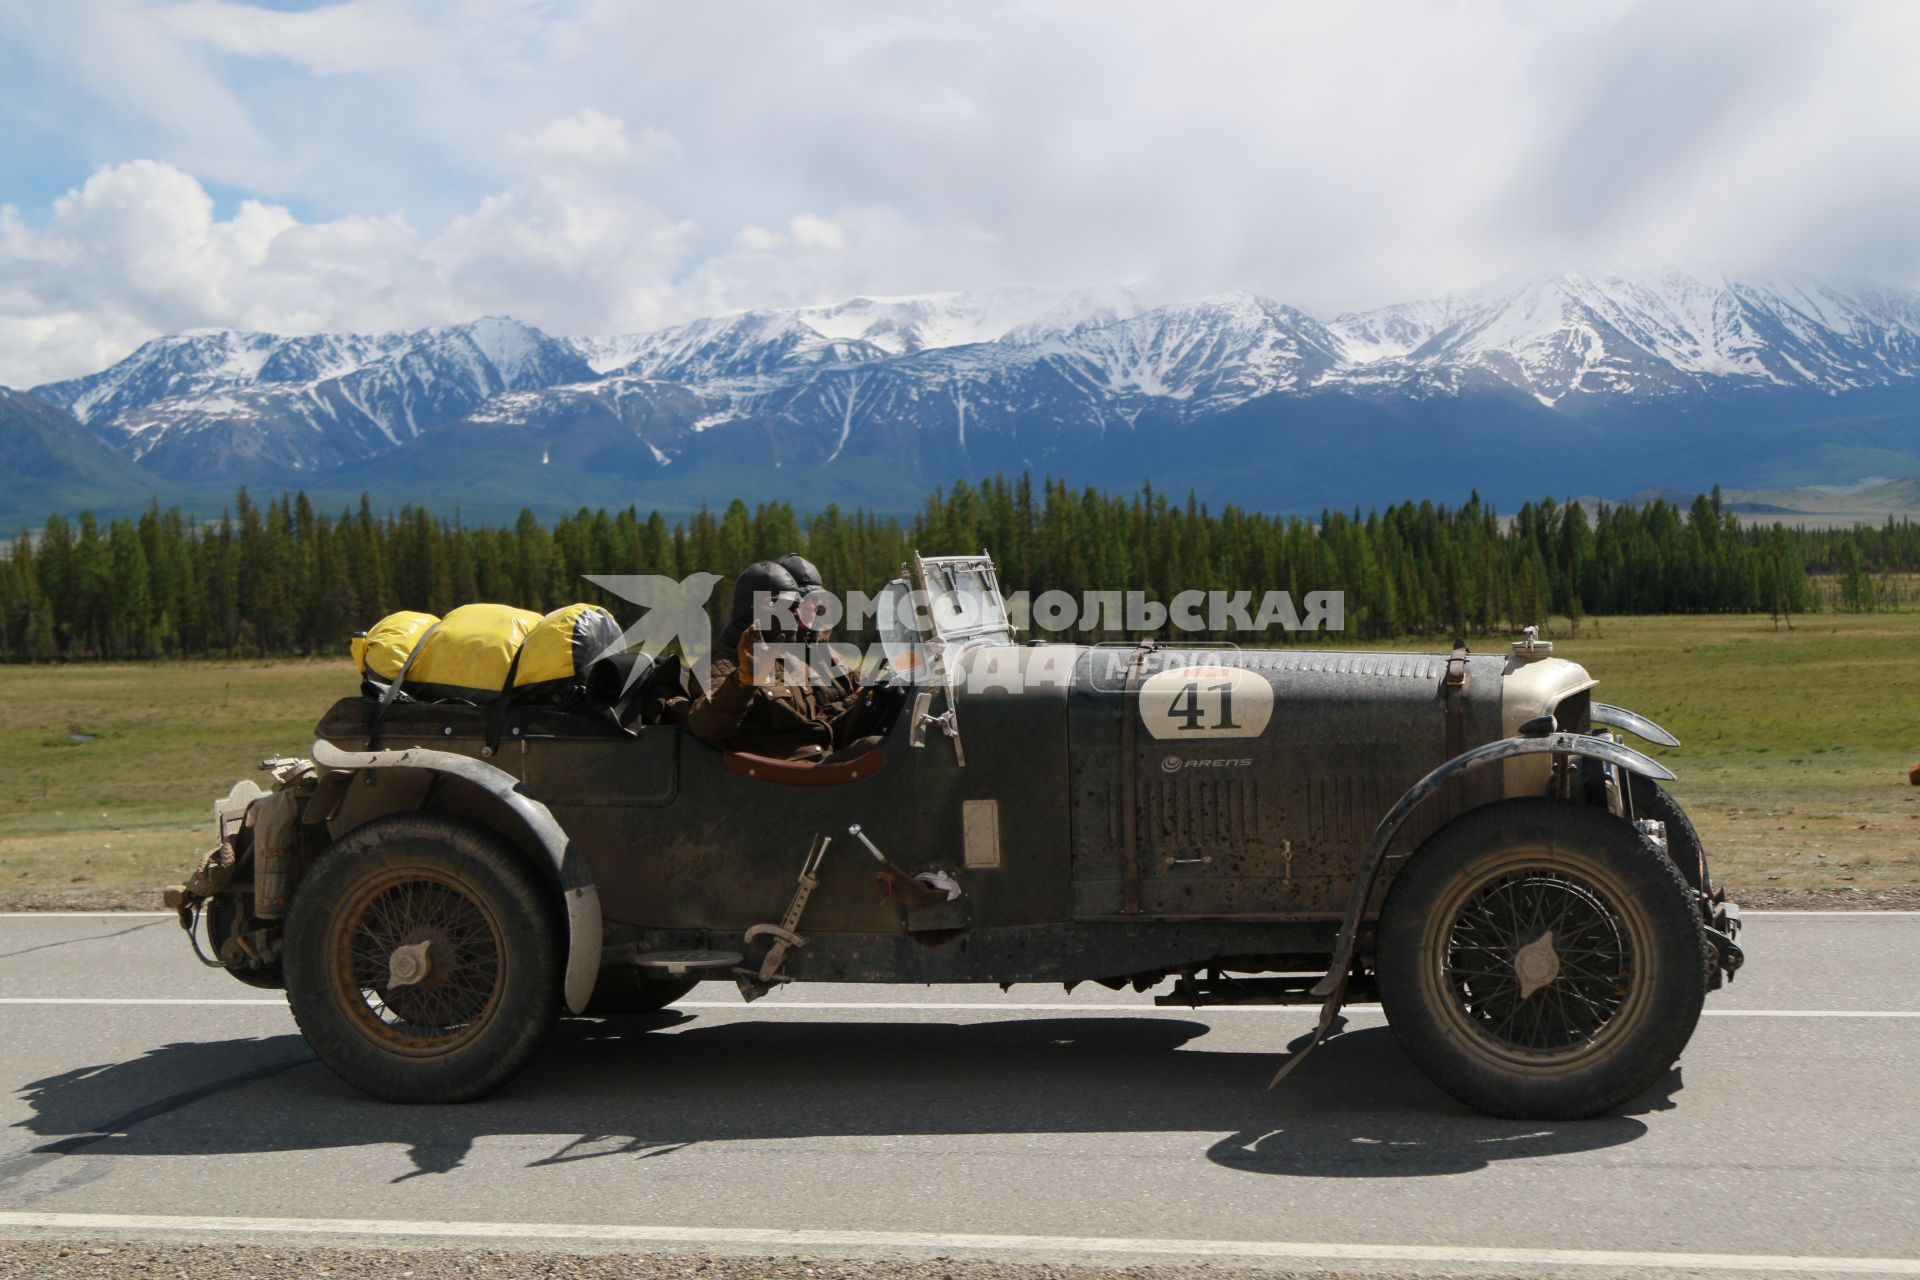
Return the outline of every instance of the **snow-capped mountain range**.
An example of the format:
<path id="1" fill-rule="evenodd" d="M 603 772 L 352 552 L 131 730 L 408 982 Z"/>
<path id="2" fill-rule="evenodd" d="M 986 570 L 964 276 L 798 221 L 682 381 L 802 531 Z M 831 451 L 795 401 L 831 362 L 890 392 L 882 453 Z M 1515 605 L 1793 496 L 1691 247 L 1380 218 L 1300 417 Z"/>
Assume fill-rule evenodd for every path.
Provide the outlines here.
<path id="1" fill-rule="evenodd" d="M 1186 482 L 1243 502 L 1349 501 L 1328 486 L 1362 481 L 1368 502 L 1406 478 L 1435 477 L 1435 455 L 1469 449 L 1495 492 L 1501 479 L 1582 468 L 1556 487 L 1594 491 L 1595 472 L 1634 486 L 1768 480 L 1763 463 L 1799 480 L 1859 480 L 1836 466 L 1886 474 L 1920 458 L 1920 293 L 1894 287 L 1800 276 L 1667 272 L 1547 274 L 1466 293 L 1321 319 L 1272 299 L 1240 293 L 1151 306 L 1117 287 L 1064 293 L 1027 289 L 852 300 L 828 307 L 736 313 L 637 335 L 562 339 L 501 316 L 411 333 L 282 336 L 234 331 L 191 332 L 152 340 L 104 372 L 32 390 L 153 475 L 178 486 L 225 487 L 242 482 L 379 490 L 431 501 L 456 497 L 484 465 L 507 491 L 524 470 L 528 491 L 563 504 L 569 484 L 592 503 L 655 492 L 693 501 L 755 495 L 756 482 L 806 483 L 822 494 L 884 502 L 982 471 L 1031 469 L 1093 483 Z"/>
<path id="2" fill-rule="evenodd" d="M 227 330 L 191 332 L 152 340 L 100 374 L 34 388 L 34 394 L 59 407 L 161 475 L 246 471 L 261 463 L 294 471 L 313 471 L 379 454 L 434 427 L 461 418 L 498 394 L 591 379 L 594 373 L 575 344 L 550 338 L 511 319 L 488 317 L 466 325 L 409 333 L 284 336 Z"/>
<path id="3" fill-rule="evenodd" d="M 1527 391 L 1549 405 L 1570 394 L 1635 397 L 1759 387 L 1794 387 L 1839 393 L 1912 379 L 1920 369 L 1920 293 L 1861 282 L 1843 285 L 1795 274 L 1749 280 L 1671 271 L 1640 279 L 1583 274 L 1538 277 L 1513 287 L 1384 308 L 1336 320 L 1357 379 L 1451 390 L 1478 376 Z"/>

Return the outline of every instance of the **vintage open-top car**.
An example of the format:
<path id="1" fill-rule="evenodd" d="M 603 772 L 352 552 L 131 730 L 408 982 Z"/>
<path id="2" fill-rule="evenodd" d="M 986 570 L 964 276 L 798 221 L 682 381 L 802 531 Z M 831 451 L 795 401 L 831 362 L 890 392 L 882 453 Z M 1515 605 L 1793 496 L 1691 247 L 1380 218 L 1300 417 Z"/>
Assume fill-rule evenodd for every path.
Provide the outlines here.
<path id="1" fill-rule="evenodd" d="M 1674 776 L 1611 730 L 1678 745 L 1650 721 L 1592 700 L 1593 678 L 1531 637 L 1501 654 L 1189 649 L 1148 642 L 1089 646 L 1017 641 L 988 558 L 915 559 L 887 592 L 929 602 L 889 630 L 859 751 L 798 763 L 718 750 L 673 721 L 670 702 L 639 700 L 644 712 L 346 697 L 325 715 L 309 759 L 271 761 L 272 791 L 244 782 L 215 806 L 221 845 L 172 897 L 198 949 L 246 983 L 283 988 L 316 1053 L 350 1083 L 387 1100 L 452 1101 L 481 1096 L 525 1067 L 558 1017 L 657 1010 L 704 980 L 724 980 L 752 999 L 789 981 L 1100 984 L 1161 992 L 1162 1003 L 1320 1002 L 1322 1036 L 1347 997 L 1378 998 L 1405 1051 L 1439 1084 L 1474 1107 L 1509 1116 L 1572 1118 L 1620 1107 L 1670 1068 L 1693 1032 L 1707 991 L 1740 965 L 1736 911 L 1712 885 L 1697 833 L 1659 783 Z"/>

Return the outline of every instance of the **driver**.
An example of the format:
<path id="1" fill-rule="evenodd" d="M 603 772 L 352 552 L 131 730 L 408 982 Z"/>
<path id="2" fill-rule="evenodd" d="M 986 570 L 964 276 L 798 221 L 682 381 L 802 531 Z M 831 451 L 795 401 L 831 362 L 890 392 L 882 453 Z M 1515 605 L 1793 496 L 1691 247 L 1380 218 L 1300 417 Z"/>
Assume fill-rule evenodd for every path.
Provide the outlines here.
<path id="1" fill-rule="evenodd" d="M 816 685 L 804 663 L 795 664 L 785 655 L 775 654 L 756 662 L 754 650 L 759 643 L 801 643 L 803 635 L 763 635 L 754 627 L 756 599 L 771 601 L 773 616 L 794 616 L 804 594 L 792 574 L 776 561 L 759 561 L 747 567 L 735 580 L 730 620 L 720 635 L 707 689 L 692 703 L 687 726 L 702 739 L 726 749 L 795 760 L 818 759 L 834 750 L 836 721 L 844 708 L 828 704 L 826 687 Z"/>

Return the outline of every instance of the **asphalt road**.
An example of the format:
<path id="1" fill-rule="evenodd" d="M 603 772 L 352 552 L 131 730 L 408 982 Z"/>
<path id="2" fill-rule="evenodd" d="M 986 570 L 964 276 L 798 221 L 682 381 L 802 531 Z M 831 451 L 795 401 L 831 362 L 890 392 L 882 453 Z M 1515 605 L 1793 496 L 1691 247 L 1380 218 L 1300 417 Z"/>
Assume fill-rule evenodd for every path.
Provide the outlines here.
<path id="1" fill-rule="evenodd" d="M 423 1238 L 800 1253 L 1166 1262 L 1220 1260 L 1361 1270 L 1920 1274 L 1920 913 L 1751 915 L 1742 979 L 1716 995 L 1682 1063 L 1625 1115 L 1571 1124 L 1498 1121 L 1461 1108 L 1415 1072 L 1375 1009 L 1356 1009 L 1348 1027 L 1274 1093 L 1264 1088 L 1287 1045 L 1309 1029 L 1310 1010 L 1154 1008 L 1147 998 L 1095 990 L 799 987 L 749 1006 L 715 983 L 656 1020 L 564 1023 L 537 1066 L 493 1099 L 450 1109 L 375 1104 L 338 1081 L 307 1052 L 281 1002 L 196 965 L 171 919 L 148 916 L 0 917 L 0 1235 L 49 1230 L 251 1239 Z"/>

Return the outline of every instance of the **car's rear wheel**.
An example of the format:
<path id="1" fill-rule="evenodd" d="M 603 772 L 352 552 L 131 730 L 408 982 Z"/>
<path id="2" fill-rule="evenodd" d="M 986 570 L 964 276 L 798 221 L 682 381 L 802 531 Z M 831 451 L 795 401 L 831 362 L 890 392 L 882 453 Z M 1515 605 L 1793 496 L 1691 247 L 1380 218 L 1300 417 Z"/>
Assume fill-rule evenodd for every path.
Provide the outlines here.
<path id="1" fill-rule="evenodd" d="M 536 1055 L 561 1011 L 562 946 L 550 894 L 517 852 L 493 831 L 440 813 L 405 813 L 377 819 L 337 840 L 303 879 L 289 914 L 284 955 L 289 1001 L 303 1034 L 318 1055 L 343 1079 L 378 1098 L 405 1102 L 455 1102 L 482 1096 L 512 1078 Z"/>
<path id="2" fill-rule="evenodd" d="M 1486 806 L 1450 823 L 1420 847 L 1393 885 L 1381 915 L 1376 964 L 1383 1004 L 1397 1037 L 1415 1063 L 1452 1095 L 1486 1112 L 1515 1118 L 1574 1119 L 1614 1110 L 1643 1091 L 1669 1069 L 1694 1031 L 1706 993 L 1710 949 L 1682 876 L 1625 822 L 1605 811 L 1564 800 L 1522 799 Z"/>

